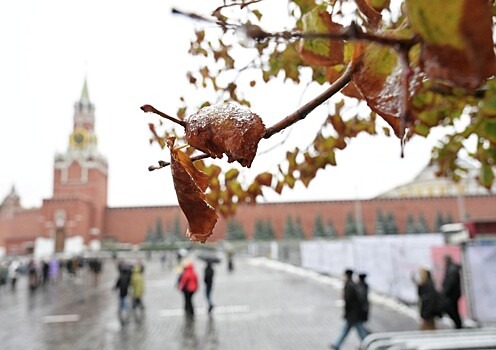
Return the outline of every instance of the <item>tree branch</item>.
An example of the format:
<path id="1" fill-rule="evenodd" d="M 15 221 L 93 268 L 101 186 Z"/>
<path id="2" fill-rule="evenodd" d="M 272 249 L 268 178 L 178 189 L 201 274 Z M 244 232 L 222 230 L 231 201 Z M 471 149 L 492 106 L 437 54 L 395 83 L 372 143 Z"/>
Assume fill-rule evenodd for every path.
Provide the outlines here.
<path id="1" fill-rule="evenodd" d="M 400 107 L 401 105 L 400 114 L 400 134 L 398 135 L 401 140 L 405 139 L 405 134 L 406 122 L 408 118 L 410 112 L 409 93 L 410 89 L 409 88 L 410 80 L 413 75 L 413 71 L 409 64 L 408 51 L 402 50 L 399 53 L 399 57 L 403 71 L 402 80 L 403 95 L 404 94 L 400 100 Z M 401 158 L 405 157 L 404 156 L 404 143 L 402 140 L 401 145 Z"/>
<path id="2" fill-rule="evenodd" d="M 241 10 L 242 9 L 250 5 L 255 4 L 262 1 L 263 0 L 254 0 L 247 2 L 235 3 L 229 4 L 225 4 L 219 7 L 215 10 L 214 9 L 214 13 L 221 10 L 221 9 L 235 6 L 239 6 Z"/>
<path id="3" fill-rule="evenodd" d="M 343 40 L 353 40 L 357 41 L 361 40 L 375 43 L 395 48 L 397 50 L 407 50 L 418 42 L 419 38 L 415 36 L 407 39 L 380 35 L 363 31 L 354 21 L 351 24 L 341 29 L 334 32 L 318 33 L 314 33 L 290 32 L 286 31 L 277 33 L 270 33 L 265 31 L 258 26 L 249 24 L 244 26 L 246 34 L 254 40 L 260 41 L 269 38 L 281 38 L 286 40 L 293 39 L 320 39 Z"/>
<path id="4" fill-rule="evenodd" d="M 172 163 L 161 160 L 159 160 L 158 163 L 159 164 L 158 166 L 150 165 L 148 168 L 149 171 L 152 171 L 157 170 L 168 166 Z M 190 158 L 190 159 L 192 162 L 208 158 L 211 156 L 207 154 L 201 154 L 196 156 Z"/>
<path id="5" fill-rule="evenodd" d="M 154 113 L 162 117 L 180 125 L 183 127 L 187 126 L 185 125 L 187 124 L 183 121 L 176 118 L 170 116 L 158 110 L 152 106 L 150 105 L 144 105 L 140 108 L 146 113 L 150 113 L 148 112 Z"/>
<path id="6" fill-rule="evenodd" d="M 264 136 L 265 140 L 295 123 L 303 119 L 312 111 L 331 97 L 338 92 L 350 82 L 353 71 L 352 63 L 350 63 L 341 77 L 336 80 L 329 88 L 320 95 L 310 101 L 288 116 L 272 126 L 266 129 Z"/>

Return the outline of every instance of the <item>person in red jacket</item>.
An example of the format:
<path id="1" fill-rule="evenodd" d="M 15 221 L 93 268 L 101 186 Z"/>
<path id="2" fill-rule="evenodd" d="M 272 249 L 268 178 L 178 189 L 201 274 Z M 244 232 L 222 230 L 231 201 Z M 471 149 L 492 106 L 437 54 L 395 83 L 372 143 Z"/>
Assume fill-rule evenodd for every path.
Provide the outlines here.
<path id="1" fill-rule="evenodd" d="M 194 266 L 192 262 L 188 262 L 185 266 L 179 280 L 178 287 L 183 293 L 185 302 L 184 304 L 186 316 L 190 317 L 194 317 L 194 309 L 192 301 L 192 298 L 198 287 L 198 278 Z"/>

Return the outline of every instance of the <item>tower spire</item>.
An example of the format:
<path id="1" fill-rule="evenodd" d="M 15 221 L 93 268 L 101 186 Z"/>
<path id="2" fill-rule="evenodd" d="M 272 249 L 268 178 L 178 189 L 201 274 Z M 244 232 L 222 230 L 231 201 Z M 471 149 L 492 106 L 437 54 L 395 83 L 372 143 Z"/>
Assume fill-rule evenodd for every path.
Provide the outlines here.
<path id="1" fill-rule="evenodd" d="M 83 86 L 80 99 L 80 102 L 84 103 L 88 103 L 90 102 L 88 89 L 87 78 L 85 77 Z"/>

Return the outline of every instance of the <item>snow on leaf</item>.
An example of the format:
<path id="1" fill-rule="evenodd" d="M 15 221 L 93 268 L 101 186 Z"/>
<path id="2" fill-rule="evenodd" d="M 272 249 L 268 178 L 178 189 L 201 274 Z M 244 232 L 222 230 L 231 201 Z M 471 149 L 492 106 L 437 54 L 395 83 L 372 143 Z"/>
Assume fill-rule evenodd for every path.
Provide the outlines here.
<path id="1" fill-rule="evenodd" d="M 489 77 L 496 73 L 496 62 L 492 38 L 492 15 L 490 2 L 486 0 L 406 0 L 409 21 L 411 26 L 422 39 L 421 63 L 428 77 L 444 80 L 453 84 L 469 88 L 477 88 Z"/>
<path id="2" fill-rule="evenodd" d="M 179 205 L 186 217 L 188 222 L 188 228 L 186 234 L 192 241 L 199 241 L 203 243 L 211 236 L 218 217 L 214 208 L 207 203 L 205 192 L 208 186 L 208 176 L 204 173 L 195 168 L 188 155 L 174 147 L 175 138 L 171 137 L 166 140 L 171 153 L 171 170 L 175 189 Z"/>
<path id="3" fill-rule="evenodd" d="M 246 108 L 230 103 L 205 107 L 200 110 L 186 119 L 186 139 L 190 146 L 194 147 L 206 153 L 213 158 L 220 158 L 226 153 L 229 162 L 237 161 L 243 166 L 250 167 L 257 151 L 258 144 L 265 133 L 265 127 L 260 117 Z"/>

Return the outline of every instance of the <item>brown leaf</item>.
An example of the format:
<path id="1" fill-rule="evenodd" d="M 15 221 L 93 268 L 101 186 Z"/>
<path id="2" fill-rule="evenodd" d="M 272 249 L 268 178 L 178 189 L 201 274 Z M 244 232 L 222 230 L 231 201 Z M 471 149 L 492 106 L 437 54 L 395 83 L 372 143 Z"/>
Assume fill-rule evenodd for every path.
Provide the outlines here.
<path id="1" fill-rule="evenodd" d="M 325 71 L 326 80 L 330 83 L 334 83 L 338 78 L 342 76 L 345 68 L 344 66 L 326 66 Z M 362 95 L 357 88 L 355 84 L 351 81 L 340 91 L 346 96 L 359 99 L 363 99 Z"/>
<path id="2" fill-rule="evenodd" d="M 229 162 L 237 161 L 243 166 L 250 167 L 257 151 L 258 144 L 265 133 L 265 127 L 260 117 L 256 114 L 252 113 L 249 109 L 230 103 L 205 107 L 189 117 L 185 122 L 186 138 L 187 142 L 192 146 L 208 154 L 213 158 L 220 158 L 226 153 Z"/>
<path id="3" fill-rule="evenodd" d="M 332 40 L 321 38 L 313 39 L 305 39 L 300 43 L 299 52 L 301 58 L 309 64 L 314 65 L 330 66 L 343 63 L 344 49 L 344 45 L 342 40 Z M 305 33 L 336 33 L 343 29 L 343 25 L 333 22 L 331 15 L 324 7 L 318 6 L 311 11 L 305 14 L 302 20 Z"/>
<path id="4" fill-rule="evenodd" d="M 212 235 L 214 227 L 218 218 L 215 209 L 206 202 L 206 198 L 205 191 L 208 186 L 208 176 L 202 172 L 196 169 L 188 155 L 174 147 L 175 138 L 171 137 L 167 139 L 167 145 L 171 152 L 171 169 L 174 185 L 180 208 L 186 216 L 188 223 L 188 228 L 186 234 L 192 241 L 199 241 L 203 243 Z"/>
<path id="5" fill-rule="evenodd" d="M 496 74 L 496 61 L 492 37 L 493 19 L 491 8 L 491 2 L 486 0 L 427 1 L 409 0 L 406 4 L 408 11 L 409 22 L 422 39 L 421 62 L 428 77 L 447 81 L 455 85 L 470 88 L 477 88 L 488 78 Z"/>
<path id="6" fill-rule="evenodd" d="M 421 79 L 421 75 L 418 69 L 414 68 L 412 76 L 409 81 L 408 91 L 406 92 L 402 84 L 404 75 L 397 53 L 391 48 L 372 43 L 361 46 L 360 50 L 356 50 L 354 59 L 356 64 L 356 69 L 352 79 L 356 86 L 367 102 L 368 106 L 385 120 L 392 128 L 397 136 L 403 135 L 404 130 L 400 130 L 401 128 L 400 117 L 403 111 L 401 102 L 407 92 L 409 99 L 417 91 Z M 404 127 L 410 127 L 414 122 L 414 116 L 408 112 Z"/>
<path id="7" fill-rule="evenodd" d="M 267 172 L 264 172 L 256 176 L 255 181 L 256 182 L 261 185 L 266 186 L 271 186 L 272 180 L 272 174 Z"/>
<path id="8" fill-rule="evenodd" d="M 374 29 L 378 29 L 381 23 L 382 17 L 381 13 L 377 11 L 369 1 L 363 0 L 355 0 L 356 3 L 361 12 L 364 14 L 368 21 L 370 26 Z"/>

